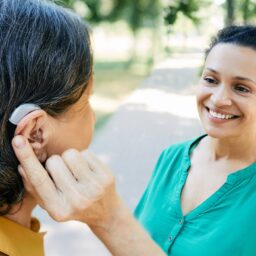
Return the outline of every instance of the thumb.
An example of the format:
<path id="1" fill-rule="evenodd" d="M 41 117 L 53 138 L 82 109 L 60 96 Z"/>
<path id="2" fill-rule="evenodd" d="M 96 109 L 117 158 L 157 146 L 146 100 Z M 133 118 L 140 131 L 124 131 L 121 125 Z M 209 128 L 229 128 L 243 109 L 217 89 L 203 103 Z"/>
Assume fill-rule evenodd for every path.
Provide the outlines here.
<path id="1" fill-rule="evenodd" d="M 30 144 L 25 137 L 21 136 L 22 135 L 18 135 L 13 138 L 12 143 L 13 148 L 16 155 L 26 175 L 30 180 L 32 183 L 36 183 L 40 180 L 44 179 L 47 174 L 43 167 L 37 158 Z M 32 184 L 35 185 L 37 184 Z"/>
<path id="2" fill-rule="evenodd" d="M 31 146 L 25 137 L 20 135 L 18 135 L 14 137 L 12 141 L 12 145 L 17 158 L 22 165 L 23 166 L 28 164 L 28 162 L 34 161 L 36 157 Z"/>

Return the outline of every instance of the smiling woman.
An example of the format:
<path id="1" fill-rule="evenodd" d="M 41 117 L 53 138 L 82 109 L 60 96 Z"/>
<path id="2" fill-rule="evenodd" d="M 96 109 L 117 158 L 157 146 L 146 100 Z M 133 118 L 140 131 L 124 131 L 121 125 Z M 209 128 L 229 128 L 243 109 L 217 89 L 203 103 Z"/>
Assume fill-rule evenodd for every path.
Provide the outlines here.
<path id="1" fill-rule="evenodd" d="M 255 220 L 256 212 L 256 101 L 256 26 L 232 26 L 220 31 L 207 50 L 204 67 L 197 91 L 197 106 L 202 125 L 207 134 L 198 138 L 172 146 L 164 151 L 160 157 L 145 193 L 136 209 L 135 214 L 140 221 L 168 255 L 183 256 L 217 256 L 231 255 L 247 256 L 256 255 L 256 224 Z"/>
<path id="2" fill-rule="evenodd" d="M 253 81 L 256 81 L 256 51 L 248 47 L 225 43 L 220 43 L 213 48 L 209 53 L 206 60 L 204 70 L 199 84 L 197 97 L 199 114 L 205 130 L 209 136 L 221 138 L 236 137 L 242 138 L 244 133 L 249 133 L 252 138 L 256 138 L 255 121 L 256 123 L 256 83 Z"/>

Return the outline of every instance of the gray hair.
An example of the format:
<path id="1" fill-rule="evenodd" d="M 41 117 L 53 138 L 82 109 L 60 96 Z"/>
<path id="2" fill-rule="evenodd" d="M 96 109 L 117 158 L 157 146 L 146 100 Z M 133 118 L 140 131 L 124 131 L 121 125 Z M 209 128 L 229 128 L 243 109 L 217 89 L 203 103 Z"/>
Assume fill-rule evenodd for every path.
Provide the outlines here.
<path id="1" fill-rule="evenodd" d="M 13 205 L 22 201 L 24 190 L 22 180 L 17 170 L 18 162 L 12 149 L 10 139 L 8 136 L 8 119 L 15 108 L 21 104 L 26 103 L 33 103 L 38 105 L 50 115 L 55 116 L 65 111 L 80 98 L 87 86 L 92 72 L 93 60 L 88 28 L 86 24 L 80 18 L 70 11 L 49 1 L 43 0 L 0 0 L 0 216 L 8 213 Z"/>

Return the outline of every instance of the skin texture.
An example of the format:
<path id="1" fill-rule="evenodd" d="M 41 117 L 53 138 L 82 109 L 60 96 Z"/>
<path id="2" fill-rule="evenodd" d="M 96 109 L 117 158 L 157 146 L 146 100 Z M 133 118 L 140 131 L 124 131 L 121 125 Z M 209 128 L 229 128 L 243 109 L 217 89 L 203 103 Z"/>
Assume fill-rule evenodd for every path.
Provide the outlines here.
<path id="1" fill-rule="evenodd" d="M 255 155 L 256 147 L 254 142 L 256 137 L 256 51 L 250 48 L 238 46 L 230 44 L 217 44 L 211 51 L 207 57 L 202 75 L 198 88 L 197 97 L 198 110 L 201 121 L 206 133 L 209 135 L 202 140 L 193 152 L 191 159 L 191 165 L 185 185 L 183 189 L 181 198 L 183 214 L 185 215 L 198 206 L 224 184 L 228 175 L 253 163 L 256 159 Z M 212 116 L 209 112 L 209 109 L 219 113 L 238 116 L 235 119 L 221 120 Z"/>

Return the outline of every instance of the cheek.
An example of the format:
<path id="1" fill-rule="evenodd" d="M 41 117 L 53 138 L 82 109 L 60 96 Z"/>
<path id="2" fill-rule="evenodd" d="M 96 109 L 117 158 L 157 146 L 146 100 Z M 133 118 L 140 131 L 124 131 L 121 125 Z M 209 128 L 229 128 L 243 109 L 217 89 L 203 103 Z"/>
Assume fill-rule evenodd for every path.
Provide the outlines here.
<path id="1" fill-rule="evenodd" d="M 95 124 L 96 120 L 95 115 L 92 109 L 90 108 L 91 109 L 87 112 L 85 120 L 86 126 L 87 127 L 93 129 L 94 129 Z"/>
<path id="2" fill-rule="evenodd" d="M 202 105 L 205 100 L 207 99 L 210 94 L 206 88 L 204 86 L 200 85 L 197 88 L 196 94 L 196 98 L 197 104 L 198 107 Z"/>
<path id="3" fill-rule="evenodd" d="M 79 128 L 82 135 L 87 141 L 90 141 L 94 131 L 95 121 L 95 117 L 93 112 L 92 110 L 89 112 L 87 112 L 86 116 L 83 121 L 83 125 L 80 125 Z"/>
<path id="4" fill-rule="evenodd" d="M 197 88 L 196 94 L 197 104 L 198 106 L 202 105 L 205 101 L 210 100 L 211 97 L 214 93 L 214 87 L 210 87 L 206 86 L 203 84 L 199 84 Z"/>
<path id="5" fill-rule="evenodd" d="M 92 127 L 94 127 L 96 122 L 96 117 L 94 112 L 93 109 L 90 109 L 90 122 Z"/>

